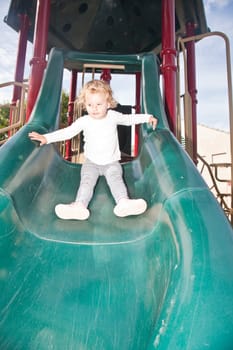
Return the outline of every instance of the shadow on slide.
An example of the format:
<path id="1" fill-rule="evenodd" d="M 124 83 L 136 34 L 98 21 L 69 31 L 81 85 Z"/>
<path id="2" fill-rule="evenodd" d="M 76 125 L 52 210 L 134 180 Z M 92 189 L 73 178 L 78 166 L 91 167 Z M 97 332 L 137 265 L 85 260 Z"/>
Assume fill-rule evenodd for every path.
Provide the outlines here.
<path id="1" fill-rule="evenodd" d="M 38 100 L 29 123 L 20 129 L 0 150 L 0 348 L 6 350 L 134 350 L 170 349 L 201 350 L 206 349 L 233 350 L 233 240 L 232 229 L 223 212 L 190 159 L 168 129 L 159 91 L 158 76 L 155 58 L 153 54 L 119 56 L 91 55 L 54 49 L 51 54 Z M 142 110 L 159 117 L 159 128 L 155 131 L 143 124 L 140 130 L 140 150 L 137 159 L 123 165 L 125 180 L 132 196 L 144 198 L 148 204 L 148 212 L 138 217 L 118 218 L 113 215 L 114 203 L 104 179 L 100 178 L 90 207 L 91 217 L 85 222 L 59 220 L 55 215 L 54 207 L 57 203 L 73 201 L 79 182 L 80 165 L 67 162 L 60 157 L 54 144 L 39 148 L 27 138 L 28 131 L 46 132 L 57 128 L 63 69 L 67 62 L 80 65 L 84 62 L 103 62 L 124 64 L 127 72 L 141 71 L 142 81 Z"/>

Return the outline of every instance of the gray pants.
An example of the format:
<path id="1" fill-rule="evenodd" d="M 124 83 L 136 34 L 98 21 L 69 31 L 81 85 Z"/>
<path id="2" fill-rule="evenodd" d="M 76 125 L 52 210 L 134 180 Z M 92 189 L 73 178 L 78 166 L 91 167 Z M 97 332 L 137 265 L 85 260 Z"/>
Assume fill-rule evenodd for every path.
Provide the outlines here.
<path id="1" fill-rule="evenodd" d="M 107 165 L 98 165 L 94 163 L 87 159 L 82 166 L 81 171 L 81 177 L 80 184 L 75 201 L 81 202 L 87 207 L 92 197 L 95 186 L 99 176 L 105 176 L 107 182 L 116 203 L 122 198 L 128 198 L 127 189 L 122 177 L 123 173 L 122 168 L 119 162 L 117 161 Z"/>

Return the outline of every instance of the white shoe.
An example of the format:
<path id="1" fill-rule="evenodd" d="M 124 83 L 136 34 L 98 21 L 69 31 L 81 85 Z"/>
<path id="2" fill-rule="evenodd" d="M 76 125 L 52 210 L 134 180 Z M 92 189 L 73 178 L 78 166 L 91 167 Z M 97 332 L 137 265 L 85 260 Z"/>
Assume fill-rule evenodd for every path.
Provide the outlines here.
<path id="1" fill-rule="evenodd" d="M 146 211 L 147 208 L 147 204 L 145 200 L 141 199 L 134 199 L 122 198 L 117 204 L 114 209 L 114 214 L 119 217 L 124 217 L 132 215 L 137 215 L 141 214 Z"/>
<path id="2" fill-rule="evenodd" d="M 55 210 L 56 215 L 60 218 L 63 219 L 67 220 L 72 219 L 81 220 L 85 220 L 89 217 L 90 213 L 89 211 L 82 203 L 78 202 L 72 202 L 74 203 L 66 204 L 60 204 L 56 205 Z"/>

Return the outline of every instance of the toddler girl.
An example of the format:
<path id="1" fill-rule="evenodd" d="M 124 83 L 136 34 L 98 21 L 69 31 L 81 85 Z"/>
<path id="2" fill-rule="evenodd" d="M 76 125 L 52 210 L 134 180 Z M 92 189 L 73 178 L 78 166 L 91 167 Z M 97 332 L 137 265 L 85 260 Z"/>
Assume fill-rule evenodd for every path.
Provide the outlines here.
<path id="1" fill-rule="evenodd" d="M 60 204 L 56 205 L 55 210 L 56 215 L 62 219 L 66 219 L 87 220 L 90 214 L 88 206 L 93 194 L 94 189 L 99 176 L 104 175 L 116 203 L 113 211 L 116 216 L 123 217 L 142 214 L 146 210 L 147 205 L 144 199 L 130 199 L 128 195 L 126 186 L 123 180 L 122 168 L 119 162 L 121 155 L 118 142 L 117 125 L 134 125 L 149 122 L 155 130 L 157 123 L 157 119 L 148 114 L 135 114 L 125 115 L 110 109 L 116 107 L 117 103 L 113 97 L 113 93 L 109 84 L 100 80 L 92 80 L 84 85 L 78 97 L 78 102 L 87 112 L 87 114 L 79 118 L 72 124 L 66 128 L 42 135 L 36 132 L 29 133 L 29 139 L 39 141 L 41 146 L 47 144 L 70 139 L 82 131 L 84 135 L 84 153 L 85 159 L 81 169 L 81 178 L 79 188 L 74 202 L 69 204 Z"/>

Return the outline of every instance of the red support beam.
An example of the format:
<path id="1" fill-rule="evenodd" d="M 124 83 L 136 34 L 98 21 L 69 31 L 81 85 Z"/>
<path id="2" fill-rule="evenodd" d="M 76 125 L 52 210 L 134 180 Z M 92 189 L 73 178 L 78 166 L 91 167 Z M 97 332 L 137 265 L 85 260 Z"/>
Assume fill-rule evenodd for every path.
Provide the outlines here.
<path id="1" fill-rule="evenodd" d="M 186 43 L 187 57 L 187 72 L 188 90 L 191 97 L 192 111 L 192 136 L 193 156 L 193 160 L 196 165 L 197 163 L 197 107 L 197 99 L 196 76 L 196 72 L 195 49 L 195 43 L 194 41 L 190 41 Z M 187 37 L 194 36 L 195 34 L 195 24 L 190 22 L 186 24 L 186 35 Z"/>
<path id="2" fill-rule="evenodd" d="M 109 69 L 103 69 L 101 74 L 100 79 L 108 83 L 109 84 L 110 84 L 111 78 L 111 70 Z"/>
<path id="3" fill-rule="evenodd" d="M 18 50 L 17 54 L 16 67 L 14 80 L 17 82 L 23 82 L 25 63 L 26 53 L 27 43 L 27 39 L 29 27 L 29 18 L 27 14 L 21 14 L 19 15 L 20 19 L 20 30 L 19 35 Z M 21 93 L 21 87 L 17 86 L 15 86 L 13 91 L 12 104 L 16 105 L 15 104 L 20 97 Z"/>
<path id="4" fill-rule="evenodd" d="M 176 134 L 176 95 L 176 73 L 177 67 L 176 63 L 177 53 L 175 43 L 175 0 L 162 0 L 162 47 L 161 56 L 162 60 L 161 71 L 163 75 L 163 92 L 164 98 L 165 108 L 168 118 L 169 125 L 172 132 Z"/>
<path id="5" fill-rule="evenodd" d="M 51 0 L 37 0 L 37 6 L 35 27 L 34 38 L 34 48 L 33 57 L 30 63 L 32 65 L 29 86 L 28 101 L 27 105 L 26 120 L 28 120 L 35 103 L 41 84 L 45 67 L 46 67 L 46 55 L 48 34 L 49 22 L 50 14 Z"/>
<path id="6" fill-rule="evenodd" d="M 135 98 L 135 112 L 137 113 L 141 113 L 140 101 L 140 97 L 141 79 L 141 72 L 136 72 L 135 78 L 136 80 Z M 136 125 L 135 128 L 135 132 L 134 149 L 134 156 L 137 156 L 138 152 L 139 144 L 139 125 Z"/>
<path id="7" fill-rule="evenodd" d="M 72 70 L 71 75 L 71 79 L 70 90 L 68 108 L 67 117 L 68 125 L 71 125 L 73 121 L 74 111 L 74 105 L 76 96 L 77 82 L 77 72 L 76 70 Z M 66 140 L 65 145 L 65 159 L 71 161 L 72 157 L 71 142 L 71 140 Z"/>
<path id="8" fill-rule="evenodd" d="M 27 14 L 19 14 L 20 20 L 20 29 L 19 34 L 18 49 L 17 53 L 16 66 L 14 80 L 16 82 L 23 82 L 25 63 L 27 45 L 27 41 L 29 26 L 29 18 Z M 12 107 L 16 106 L 17 101 L 20 99 L 21 95 L 21 87 L 17 86 L 14 86 L 13 91 L 11 106 Z M 10 125 L 12 125 L 13 121 L 12 110 L 11 108 L 10 115 Z"/>

